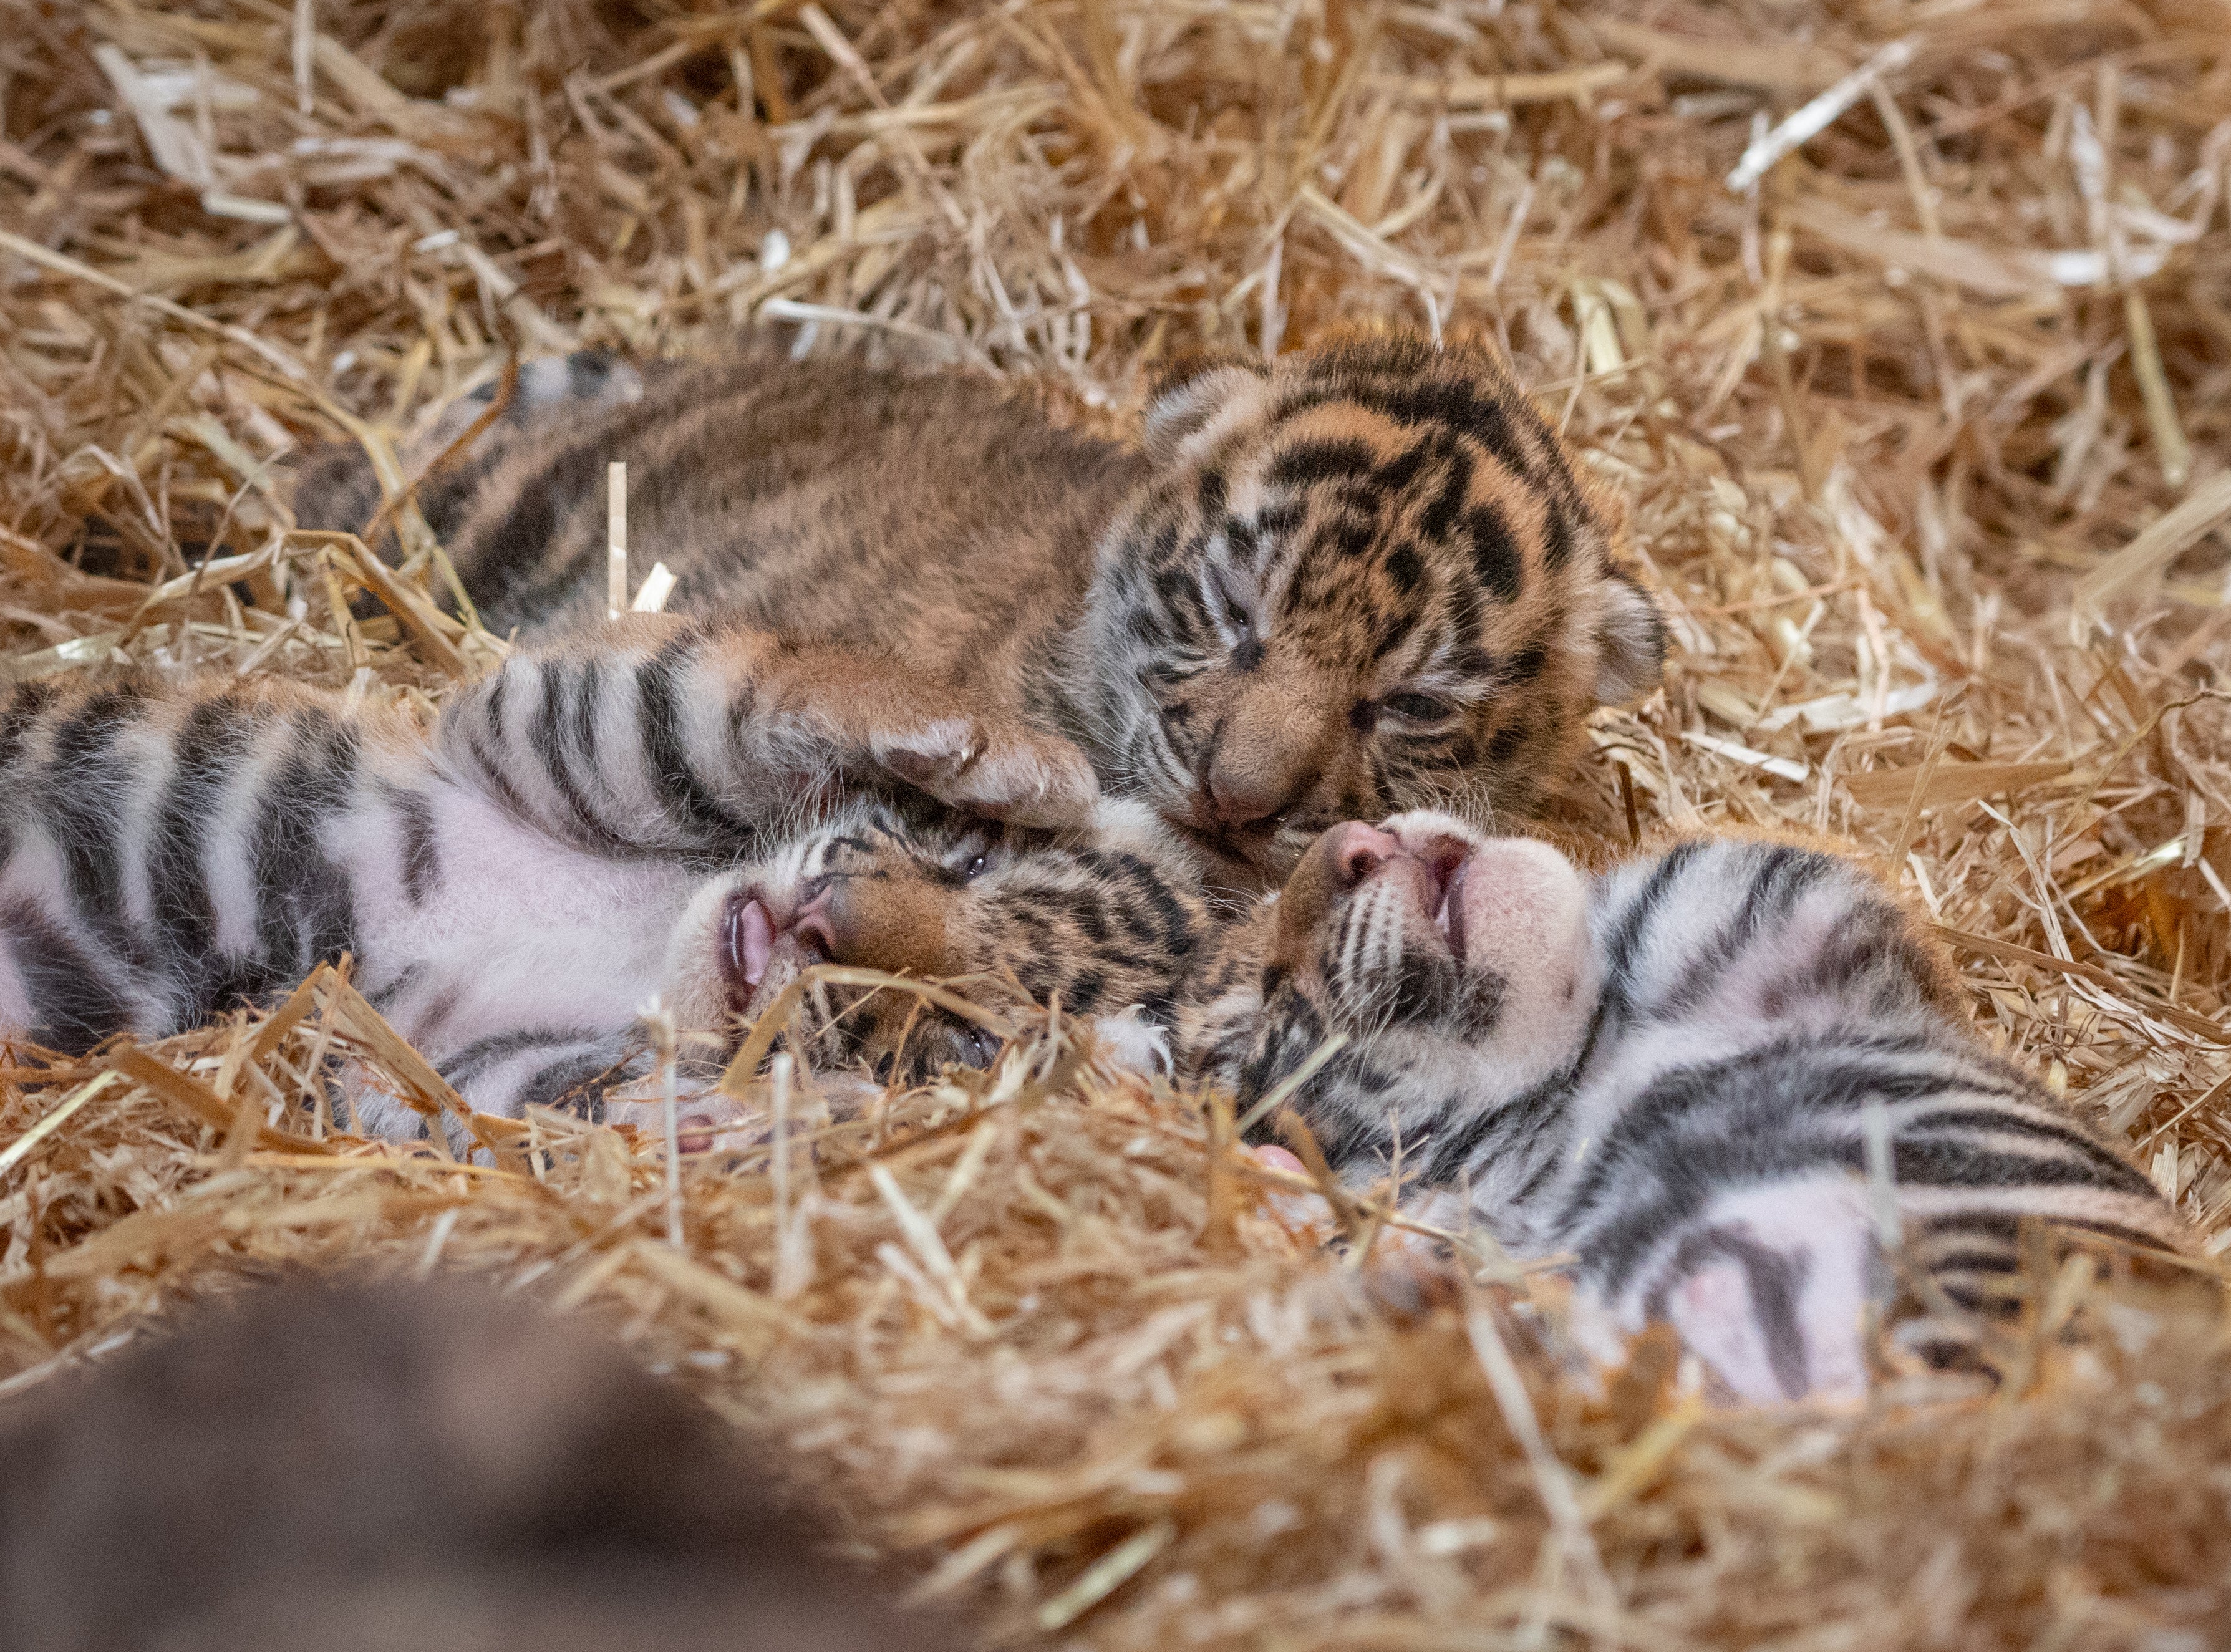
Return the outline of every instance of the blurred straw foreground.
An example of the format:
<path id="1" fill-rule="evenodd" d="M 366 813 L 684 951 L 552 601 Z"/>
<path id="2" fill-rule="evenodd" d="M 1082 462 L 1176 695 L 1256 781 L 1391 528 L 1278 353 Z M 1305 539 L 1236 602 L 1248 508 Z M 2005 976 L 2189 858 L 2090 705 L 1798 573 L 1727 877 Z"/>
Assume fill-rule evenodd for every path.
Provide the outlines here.
<path id="1" fill-rule="evenodd" d="M 411 597 L 440 570 L 423 540 L 390 619 L 348 617 L 367 571 L 347 543 L 288 532 L 281 461 L 306 441 L 352 436 L 380 455 L 426 407 L 525 357 L 586 345 L 686 354 L 760 323 L 800 345 L 1051 372 L 1124 416 L 1150 363 L 1207 342 L 1273 352 L 1345 315 L 1381 313 L 1499 336 L 1547 410 L 1622 488 L 1681 645 L 1664 695 L 1600 722 L 1568 823 L 1623 843 L 1630 819 L 1794 823 L 1848 836 L 1896 871 L 1962 956 L 1981 1028 L 2127 1145 L 2221 1252 L 2231 1246 L 2231 6 L 2221 0 L 1442 0 L 1416 3 L 864 0 L 0 0 L 0 670 L 20 681 L 111 659 L 282 673 L 428 709 L 504 646 Z M 111 1345 L 141 1313 L 279 1261 L 369 1257 L 398 1271 L 469 1268 L 611 1325 L 739 1421 L 801 1455 L 876 1549 L 898 1553 L 999 1642 L 1111 1648 L 2203 1648 L 2231 1624 L 2231 1339 L 2218 1282 L 2149 1283 L 2080 1259 L 2039 1283 L 1997 1397 L 1894 1371 L 1865 1414 L 1723 1415 L 1700 1406 L 1655 1341 L 1602 1393 L 1560 1365 L 1555 1276 L 1355 1268 L 1295 1239 L 1226 1145 L 1230 1115 L 1201 1098 L 1096 1081 L 1057 1022 L 1041 1021 L 999 1068 L 827 1129 L 810 1086 L 792 1097 L 786 1153 L 686 1166 L 676 1247 L 659 1141 L 555 1116 L 498 1132 L 493 1169 L 321 1134 L 293 1107 L 334 1060 L 365 1061 L 433 1105 L 438 1086 L 330 971 L 272 1014 L 66 1066 L 21 1051 L 0 1072 L 0 1368 L 10 1390 Z"/>

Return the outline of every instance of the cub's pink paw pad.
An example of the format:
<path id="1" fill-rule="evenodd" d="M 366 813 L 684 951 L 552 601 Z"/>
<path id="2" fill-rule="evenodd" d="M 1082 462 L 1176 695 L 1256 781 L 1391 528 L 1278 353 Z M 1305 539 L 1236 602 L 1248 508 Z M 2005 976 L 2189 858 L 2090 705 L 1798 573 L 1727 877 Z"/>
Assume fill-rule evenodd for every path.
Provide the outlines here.
<path id="1" fill-rule="evenodd" d="M 1279 1188 L 1265 1189 L 1265 1204 L 1289 1228 L 1304 1234 L 1328 1228 L 1333 1213 L 1321 1195 Z M 1260 1145 L 1247 1151 L 1261 1166 L 1297 1177 L 1308 1177 L 1307 1168 L 1297 1155 L 1282 1146 Z"/>

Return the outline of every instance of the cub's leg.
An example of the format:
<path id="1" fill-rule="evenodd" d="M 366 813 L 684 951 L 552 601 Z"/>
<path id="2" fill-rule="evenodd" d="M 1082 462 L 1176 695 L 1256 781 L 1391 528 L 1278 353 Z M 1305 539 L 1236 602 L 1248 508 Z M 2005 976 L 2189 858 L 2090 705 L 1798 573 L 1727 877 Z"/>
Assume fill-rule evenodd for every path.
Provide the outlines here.
<path id="1" fill-rule="evenodd" d="M 1628 1332 L 1660 1320 L 1668 1322 L 1737 1400 L 1769 1404 L 1798 1399 L 1849 1400 L 1865 1397 L 1869 1381 L 1866 1342 L 1872 1321 L 1889 1303 L 1890 1271 L 1881 1257 L 1864 1183 L 1831 1171 L 1817 1176 L 1730 1190 L 1718 1195 L 1668 1244 L 1656 1266 L 1609 1300 L 1584 1255 L 1581 1313 L 1602 1313 Z"/>
<path id="2" fill-rule="evenodd" d="M 1083 752 L 896 665 L 835 648 L 793 645 L 766 632 L 643 615 L 513 656 L 499 672 L 458 694 L 446 707 L 438 735 L 443 762 L 544 830 L 586 847 L 661 853 L 731 853 L 797 813 L 831 785 L 902 783 L 971 813 L 1037 827 L 1083 824 L 1097 799 L 1096 778 Z"/>

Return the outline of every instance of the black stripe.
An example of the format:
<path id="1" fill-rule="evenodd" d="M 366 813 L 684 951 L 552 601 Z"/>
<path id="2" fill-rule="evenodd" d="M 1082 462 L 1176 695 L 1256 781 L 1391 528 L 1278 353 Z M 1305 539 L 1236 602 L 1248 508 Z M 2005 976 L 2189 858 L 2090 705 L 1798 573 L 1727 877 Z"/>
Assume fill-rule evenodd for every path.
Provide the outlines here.
<path id="1" fill-rule="evenodd" d="M 1905 1124 L 1902 1133 L 1912 1138 L 1926 1139 L 1941 1130 L 1959 1130 L 2009 1133 L 2057 1145 L 2099 1166 L 2112 1179 L 2119 1181 L 2129 1191 L 2154 1191 L 2151 1181 L 2075 1124 L 2043 1120 L 2006 1111 L 1977 1107 L 1934 1108 Z"/>
<path id="2" fill-rule="evenodd" d="M 466 526 L 477 528 L 460 560 L 475 600 L 490 608 L 500 605 L 523 621 L 571 593 L 576 570 L 571 565 L 559 571 L 554 578 L 538 581 L 534 576 L 558 539 L 565 518 L 577 501 L 591 494 L 601 475 L 607 455 L 602 442 L 584 442 L 560 451 L 521 488 L 507 513 L 490 522 L 475 519 Z"/>
<path id="3" fill-rule="evenodd" d="M 1475 470 L 1470 454 L 1459 445 L 1442 443 L 1437 455 L 1445 467 L 1439 493 L 1419 519 L 1419 532 L 1425 538 L 1438 542 L 1448 539 L 1463 513 Z"/>
<path id="4" fill-rule="evenodd" d="M 511 685 L 515 680 L 515 673 L 500 669 L 488 683 L 486 693 L 481 699 L 476 708 L 487 734 L 500 745 L 506 743 L 503 722 L 503 710 Z"/>
<path id="5" fill-rule="evenodd" d="M 1370 444 L 1357 438 L 1299 441 L 1278 448 L 1266 476 L 1271 487 L 1301 487 L 1328 481 L 1369 474 L 1377 464 L 1376 455 Z"/>
<path id="6" fill-rule="evenodd" d="M 1670 990 L 1647 1005 L 1647 1014 L 1658 1019 L 1677 1018 L 1696 1009 L 1718 986 L 1731 962 L 1749 947 L 1768 922 L 1785 920 L 1802 894 L 1837 864 L 1830 857 L 1788 845 L 1768 845 L 1761 862 L 1751 868 L 1733 913 L 1708 944 L 1699 948 Z"/>
<path id="7" fill-rule="evenodd" d="M 1258 1100 L 1281 1078 L 1301 1064 L 1323 1041 L 1326 1028 L 1316 1007 L 1296 993 L 1286 993 L 1274 1004 L 1266 1003 L 1264 1008 L 1264 1023 L 1255 1050 L 1236 1076 L 1235 1096 L 1243 1109 Z M 1259 1121 L 1254 1139 L 1274 1139 L 1271 1120 Z M 1314 1128 L 1319 1120 L 1313 1115 L 1310 1120 Z"/>
<path id="8" fill-rule="evenodd" d="M 521 1113 L 528 1107 L 560 1107 L 592 1122 L 602 1121 L 605 1113 L 605 1095 L 612 1082 L 625 1076 L 619 1064 L 606 1051 L 598 1050 L 553 1062 L 538 1071 L 514 1092 L 512 1105 Z"/>
<path id="9" fill-rule="evenodd" d="M 1161 926 L 1153 934 L 1176 959 L 1188 956 L 1198 941 L 1193 913 L 1152 864 L 1128 852 L 1089 850 L 1078 855 L 1079 863 L 1094 874 L 1118 881 L 1123 886 L 1119 912 L 1142 917 L 1150 913 Z"/>
<path id="10" fill-rule="evenodd" d="M 1806 1115 L 1849 1117 L 1873 1101 L 1886 1107 L 1929 1099 L 1960 1087 L 1962 1074 L 1935 1068 L 1915 1073 L 1885 1066 L 1884 1057 L 1941 1052 L 1925 1032 L 1870 1032 L 1830 1042 L 1801 1032 L 1723 1059 L 1659 1071 L 1621 1106 L 1619 1116 L 1590 1152 L 1588 1168 L 1571 1189 L 1561 1221 L 1579 1223 L 1626 1179 L 1631 1165 L 1655 1169 L 1678 1163 L 1697 1174 L 1731 1173 L 1740 1181 L 1747 1167 L 1761 1171 L 1843 1164 L 1860 1150 L 1843 1132 L 1795 1133 Z"/>
<path id="11" fill-rule="evenodd" d="M 1550 1126 L 1563 1124 L 1562 1115 L 1571 1094 L 1573 1074 L 1568 1070 L 1550 1076 L 1517 1095 L 1498 1104 L 1483 1108 L 1472 1096 L 1451 1097 L 1434 1114 L 1443 1126 L 1437 1132 L 1420 1180 L 1426 1185 L 1456 1185 L 1470 1171 L 1477 1173 L 1484 1157 L 1498 1159 L 1511 1152 L 1528 1156 L 1555 1137 Z M 1459 1129 L 1449 1130 L 1444 1121 L 1470 1114 Z"/>
<path id="12" fill-rule="evenodd" d="M 1429 437 L 1409 445 L 1372 473 L 1367 487 L 1356 490 L 1361 501 L 1375 503 L 1387 494 L 1404 493 L 1411 487 L 1426 467 L 1430 455 L 1438 448 L 1446 445 L 1445 439 L 1439 442 Z"/>
<path id="13" fill-rule="evenodd" d="M 1948 1234 L 1988 1237 L 2010 1246 L 2017 1242 L 2022 1218 L 2016 1215 L 1994 1210 L 1959 1210 L 1930 1215 L 1908 1224 L 1924 1240 Z"/>
<path id="14" fill-rule="evenodd" d="M 604 660 L 592 656 L 583 662 L 573 677 L 572 699 L 569 714 L 572 751 L 579 752 L 588 765 L 592 780 L 604 776 L 607 792 L 616 788 L 616 783 L 605 774 L 608 765 L 598 739 L 598 713 L 605 694 Z M 583 816 L 610 836 L 610 829 L 585 801 L 582 809 Z M 560 739 L 560 763 L 571 761 Z"/>
<path id="15" fill-rule="evenodd" d="M 1477 442 L 1516 476 L 1527 477 L 1530 469 L 1526 448 L 1512 430 L 1507 406 L 1492 396 L 1483 397 L 1468 384 L 1444 379 L 1398 378 L 1376 384 L 1301 390 L 1282 400 L 1276 416 L 1280 423 L 1317 406 L 1350 404 L 1400 425 L 1442 429 Z"/>
<path id="16" fill-rule="evenodd" d="M 455 1087 L 462 1088 L 489 1068 L 528 1050 L 542 1047 L 571 1049 L 598 1042 L 599 1034 L 579 1029 L 547 1027 L 521 1029 L 492 1035 L 472 1042 L 441 1064 L 441 1074 Z"/>
<path id="17" fill-rule="evenodd" d="M 207 833 L 218 816 L 227 781 L 247 758 L 255 732 L 270 720 L 257 708 L 226 699 L 199 703 L 188 713 L 174 743 L 172 772 L 158 806 L 150 843 L 148 877 L 152 913 L 169 971 L 197 984 L 192 995 L 197 1003 L 204 999 L 213 968 L 218 921 L 204 859 Z"/>
<path id="18" fill-rule="evenodd" d="M 39 1045 L 72 1055 L 82 1055 L 104 1038 L 130 1028 L 130 1005 L 69 936 L 27 900 L 0 912 L 0 942 L 4 942 L 28 994 L 31 1038 Z"/>
<path id="19" fill-rule="evenodd" d="M 1561 1243 L 1580 1243 L 1598 1208 L 1615 1204 L 1616 1213 L 1585 1241 L 1602 1271 L 1617 1280 L 1633 1268 L 1663 1235 L 1694 1217 L 1718 1191 L 1837 1170 L 1857 1176 L 1866 1173 L 1864 1144 L 1850 1134 L 1847 1120 L 1872 1100 L 1893 1105 L 1962 1090 L 1968 1074 L 1964 1063 L 1919 1072 L 1885 1069 L 1882 1056 L 1920 1053 L 1954 1056 L 1951 1031 L 1868 1031 L 1824 1047 L 1810 1036 L 1797 1036 L 1727 1060 L 1663 1072 L 1626 1103 L 1618 1121 L 1590 1151 L 1588 1164 L 1555 1216 Z M 1970 1140 L 1930 1139 L 1904 1127 L 1891 1145 L 1896 1180 L 1914 1186 L 1996 1188 L 2086 1187 L 2143 1195 L 2151 1191 L 2143 1177 L 2108 1154 L 2071 1161 L 1994 1150 Z M 1833 1129 L 1801 1127 L 1807 1114 L 1837 1120 Z"/>
<path id="20" fill-rule="evenodd" d="M 1574 531 L 1570 514 L 1562 502 L 1553 497 L 1545 500 L 1546 564 L 1552 571 L 1562 570 L 1571 562 L 1574 545 Z"/>
<path id="21" fill-rule="evenodd" d="M 374 986 L 359 980 L 367 1000 L 384 1015 L 387 1015 L 404 995 L 424 978 L 425 966 L 422 964 L 411 964 L 404 968 L 392 979 Z"/>
<path id="22" fill-rule="evenodd" d="M 2051 1213 L 2040 1213 L 2036 1218 L 2052 1229 L 2115 1241 L 2143 1250 L 2154 1251 L 2170 1249 L 2160 1236 L 2108 1220 Z M 2163 1214 L 2168 1214 L 2169 1207 L 2163 1202 Z M 2157 1200 L 2158 1191 L 2150 1189 Z"/>
<path id="23" fill-rule="evenodd" d="M 407 788 L 398 788 L 389 795 L 401 829 L 401 861 L 406 900 L 414 907 L 423 907 L 438 885 L 441 875 L 441 856 L 431 803 L 423 793 Z"/>
<path id="24" fill-rule="evenodd" d="M 683 750 L 679 711 L 675 702 L 675 677 L 691 660 L 696 647 L 695 638 L 679 638 L 667 645 L 636 671 L 639 723 L 649 765 L 668 816 L 682 823 L 698 842 L 750 841 L 750 825 L 729 813 L 700 780 Z"/>
<path id="25" fill-rule="evenodd" d="M 575 351 L 565 358 L 568 395 L 577 398 L 592 398 L 602 391 L 611 378 L 613 368 L 612 359 L 602 352 L 592 351 Z"/>
<path id="26" fill-rule="evenodd" d="M 2082 1164 L 1985 1148 L 1976 1144 L 1950 1140 L 1911 1140 L 1901 1138 L 1892 1143 L 1893 1175 L 1899 1184 L 1920 1187 L 1982 1188 L 2091 1188 L 2158 1197 L 2151 1184 L 2136 1171 L 2111 1158 Z M 1853 1169 L 1863 1169 L 1861 1146 L 1852 1143 L 1846 1156 Z"/>
<path id="27" fill-rule="evenodd" d="M 62 855 L 74 904 L 103 932 L 105 941 L 130 945 L 120 925 L 124 905 L 123 811 L 115 805 L 132 778 L 116 762 L 115 739 L 143 712 L 148 690 L 138 682 L 124 682 L 91 695 L 53 732 L 41 791 L 54 815 L 53 835 Z"/>
<path id="28" fill-rule="evenodd" d="M 1949 1279 L 1938 1278 L 1938 1287 L 1947 1301 L 1967 1313 L 1980 1318 L 2007 1320 L 2020 1314 L 2021 1302 L 2000 1294 L 1987 1294 L 1972 1284 L 1963 1284 Z"/>
<path id="29" fill-rule="evenodd" d="M 35 681 L 16 686 L 10 695 L 4 711 L 0 711 L 0 772 L 12 773 L 21 756 L 23 741 L 29 730 L 56 696 L 51 683 Z"/>
<path id="30" fill-rule="evenodd" d="M 1605 950 L 1604 996 L 1607 1004 L 1624 1008 L 1632 997 L 1628 981 L 1634 954 L 1651 920 L 1685 867 L 1704 848 L 1701 839 L 1681 842 L 1665 854 L 1650 873 L 1641 888 L 1628 897 Z"/>
<path id="31" fill-rule="evenodd" d="M 1900 1346 L 1933 1371 L 1973 1372 L 1989 1376 L 1995 1384 L 2000 1374 L 1981 1362 L 1973 1339 L 1956 1329 L 1940 1325 L 1926 1336 L 1899 1337 Z"/>
<path id="32" fill-rule="evenodd" d="M 529 718 L 527 737 L 532 750 L 580 835 L 585 840 L 609 842 L 615 839 L 609 823 L 598 814 L 574 777 L 566 735 L 566 724 L 572 722 L 580 750 L 593 772 L 598 766 L 594 737 L 598 690 L 602 677 L 597 660 L 590 659 L 579 670 L 574 687 L 578 697 L 570 719 L 567 713 L 567 674 L 554 661 L 543 665 L 541 699 Z"/>
<path id="33" fill-rule="evenodd" d="M 1985 1273 L 1997 1274 L 2010 1274 L 2020 1271 L 2020 1259 L 2010 1251 L 1989 1251 L 1970 1249 L 1946 1252 L 1928 1257 L 1928 1267 L 1931 1275 L 1953 1273 Z"/>
<path id="34" fill-rule="evenodd" d="M 359 731 L 320 708 L 298 713 L 287 721 L 289 745 L 257 811 L 253 840 L 259 907 L 253 996 L 290 984 L 319 962 L 331 962 L 355 948 L 355 904 L 349 874 L 327 858 L 323 845 L 323 826 L 351 803 L 361 752 Z"/>

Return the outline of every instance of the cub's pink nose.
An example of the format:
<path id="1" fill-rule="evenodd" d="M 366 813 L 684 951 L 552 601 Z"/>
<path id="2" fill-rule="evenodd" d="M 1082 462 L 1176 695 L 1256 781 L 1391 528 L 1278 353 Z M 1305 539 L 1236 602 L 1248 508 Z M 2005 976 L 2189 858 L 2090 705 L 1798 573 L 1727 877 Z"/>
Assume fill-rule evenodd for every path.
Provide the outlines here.
<path id="1" fill-rule="evenodd" d="M 1335 828 L 1331 858 L 1340 887 L 1355 887 L 1386 861 L 1405 854 L 1401 842 L 1393 835 L 1361 822 L 1350 822 Z"/>

